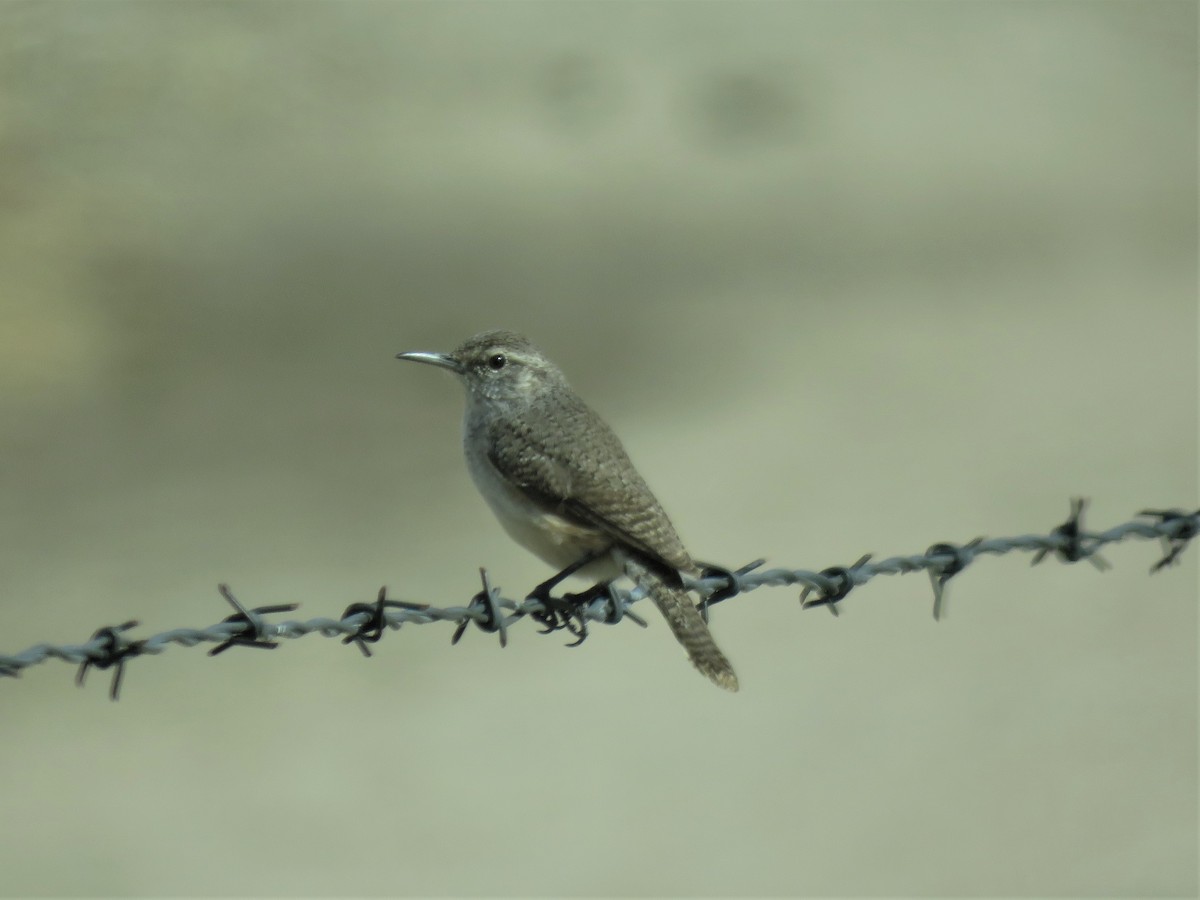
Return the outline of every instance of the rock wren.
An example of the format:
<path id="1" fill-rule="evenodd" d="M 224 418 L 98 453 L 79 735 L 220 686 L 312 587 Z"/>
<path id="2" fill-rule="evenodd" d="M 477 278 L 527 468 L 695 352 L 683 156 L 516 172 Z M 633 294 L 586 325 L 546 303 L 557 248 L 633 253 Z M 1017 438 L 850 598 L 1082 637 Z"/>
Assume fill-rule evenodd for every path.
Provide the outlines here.
<path id="1" fill-rule="evenodd" d="M 464 452 L 473 481 L 511 538 L 558 569 L 566 569 L 589 557 L 595 558 L 578 573 L 606 580 L 625 574 L 646 590 L 695 666 L 717 685 L 734 692 L 738 688 L 737 677 L 684 588 L 679 573 L 697 574 L 698 568 L 684 548 L 665 512 L 631 463 L 617 436 L 571 389 L 561 371 L 522 335 L 496 330 L 469 339 L 451 353 L 404 352 L 396 358 L 440 366 L 456 373 L 467 387 L 467 403 L 464 424 Z"/>

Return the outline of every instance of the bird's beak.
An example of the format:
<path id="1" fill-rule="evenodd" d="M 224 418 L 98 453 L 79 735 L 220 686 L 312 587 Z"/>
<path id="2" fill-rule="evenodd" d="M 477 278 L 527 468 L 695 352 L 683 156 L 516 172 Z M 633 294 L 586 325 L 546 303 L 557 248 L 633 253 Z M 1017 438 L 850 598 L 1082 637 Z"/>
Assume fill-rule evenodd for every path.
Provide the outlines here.
<path id="1" fill-rule="evenodd" d="M 396 359 L 414 361 L 434 365 L 448 369 L 460 375 L 464 373 L 464 368 L 460 362 L 449 354 L 430 352 L 411 351 L 397 354 Z"/>

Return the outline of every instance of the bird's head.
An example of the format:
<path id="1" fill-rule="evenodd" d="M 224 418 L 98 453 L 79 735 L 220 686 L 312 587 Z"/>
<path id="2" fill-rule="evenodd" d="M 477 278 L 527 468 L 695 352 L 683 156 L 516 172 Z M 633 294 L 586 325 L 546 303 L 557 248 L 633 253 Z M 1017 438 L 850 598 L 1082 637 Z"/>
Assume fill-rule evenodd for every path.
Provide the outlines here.
<path id="1" fill-rule="evenodd" d="M 489 331 L 468 339 L 451 353 L 442 353 L 413 351 L 397 354 L 398 359 L 427 363 L 451 370 L 460 377 L 472 398 L 494 401 L 529 401 L 545 391 L 565 385 L 565 379 L 560 370 L 552 363 L 524 336 L 509 331 Z"/>

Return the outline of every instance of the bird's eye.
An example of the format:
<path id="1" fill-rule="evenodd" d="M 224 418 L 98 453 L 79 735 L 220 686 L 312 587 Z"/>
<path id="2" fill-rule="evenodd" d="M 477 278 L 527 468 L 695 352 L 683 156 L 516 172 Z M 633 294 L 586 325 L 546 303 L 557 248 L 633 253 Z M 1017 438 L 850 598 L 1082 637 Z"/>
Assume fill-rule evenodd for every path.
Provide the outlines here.
<path id="1" fill-rule="evenodd" d="M 505 367 L 507 361 L 505 356 L 502 354 L 493 354 L 488 361 L 488 366 L 493 370 L 499 370 Z"/>

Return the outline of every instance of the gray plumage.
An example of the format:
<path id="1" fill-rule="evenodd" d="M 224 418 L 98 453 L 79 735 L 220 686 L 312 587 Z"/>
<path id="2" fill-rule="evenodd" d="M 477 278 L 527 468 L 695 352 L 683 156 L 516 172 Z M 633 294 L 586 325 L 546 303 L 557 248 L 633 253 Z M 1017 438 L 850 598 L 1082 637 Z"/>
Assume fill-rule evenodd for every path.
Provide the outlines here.
<path id="1" fill-rule="evenodd" d="M 464 451 L 475 483 L 511 537 L 560 570 L 593 552 L 610 550 L 579 573 L 606 580 L 623 573 L 644 587 L 697 668 L 722 688 L 737 690 L 737 677 L 682 585 L 679 573 L 695 574 L 697 569 L 663 509 L 632 464 L 615 433 L 572 391 L 563 374 L 525 338 L 512 332 L 494 331 L 471 338 L 450 354 L 404 353 L 399 358 L 439 365 L 456 371 L 467 387 L 467 407 L 464 422 Z"/>

